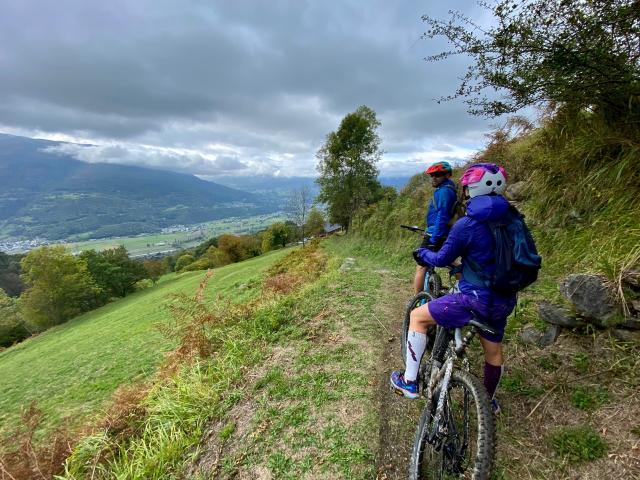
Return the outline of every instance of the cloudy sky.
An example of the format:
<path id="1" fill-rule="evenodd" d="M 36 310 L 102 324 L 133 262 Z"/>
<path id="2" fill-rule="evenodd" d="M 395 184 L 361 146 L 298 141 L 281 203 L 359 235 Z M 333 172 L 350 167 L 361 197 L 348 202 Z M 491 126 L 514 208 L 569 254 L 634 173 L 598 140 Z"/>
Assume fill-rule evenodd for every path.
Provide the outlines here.
<path id="1" fill-rule="evenodd" d="M 94 147 L 65 146 L 64 152 L 88 162 L 111 162 L 164 168 L 212 178 L 222 175 L 315 175 L 315 155 L 327 133 L 336 129 L 342 117 L 364 103 L 375 110 L 382 124 L 380 134 L 385 155 L 379 166 L 383 175 L 410 175 L 436 159 L 466 159 L 485 142 L 483 136 L 494 122 L 469 116 L 462 102 L 437 103 L 433 99 L 453 92 L 467 60 L 461 58 L 433 64 L 423 61 L 424 56 L 441 51 L 447 44 L 419 40 L 426 27 L 420 19 L 423 14 L 445 18 L 449 8 L 456 8 L 483 22 L 474 0 L 459 0 L 447 2 L 391 0 L 343 1 L 112 0 L 106 1 L 68 0 L 32 1 L 0 0 L 0 132 L 90 144 Z"/>

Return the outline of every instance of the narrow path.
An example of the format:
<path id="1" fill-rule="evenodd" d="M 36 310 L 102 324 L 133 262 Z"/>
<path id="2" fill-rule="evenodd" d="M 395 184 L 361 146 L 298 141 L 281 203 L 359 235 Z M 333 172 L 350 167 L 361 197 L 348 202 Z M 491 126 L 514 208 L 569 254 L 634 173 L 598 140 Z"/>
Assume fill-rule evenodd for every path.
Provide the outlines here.
<path id="1" fill-rule="evenodd" d="M 400 350 L 400 341 L 405 307 L 412 293 L 410 280 L 400 278 L 384 271 L 384 287 L 379 319 L 388 333 L 378 364 L 376 375 L 376 384 L 380 423 L 379 432 L 379 448 L 376 458 L 377 480 L 406 478 L 407 474 L 415 427 L 420 413 L 419 402 L 406 399 L 393 393 L 389 386 L 390 371 L 403 367 Z"/>

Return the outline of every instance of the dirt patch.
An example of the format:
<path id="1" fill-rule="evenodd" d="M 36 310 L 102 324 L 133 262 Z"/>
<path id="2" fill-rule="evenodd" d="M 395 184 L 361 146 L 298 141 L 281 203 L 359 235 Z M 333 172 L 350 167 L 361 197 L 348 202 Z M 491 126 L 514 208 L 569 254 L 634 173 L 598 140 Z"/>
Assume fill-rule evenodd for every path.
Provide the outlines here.
<path id="1" fill-rule="evenodd" d="M 384 279 L 386 290 L 378 317 L 387 335 L 376 373 L 376 389 L 380 423 L 378 435 L 379 446 L 376 458 L 377 480 L 406 478 L 407 475 L 415 428 L 420 414 L 419 403 L 399 396 L 392 392 L 389 386 L 389 377 L 392 370 L 402 368 L 403 364 L 400 351 L 400 342 L 404 311 L 407 299 L 412 295 L 409 279 L 400 279 L 385 272 Z"/>

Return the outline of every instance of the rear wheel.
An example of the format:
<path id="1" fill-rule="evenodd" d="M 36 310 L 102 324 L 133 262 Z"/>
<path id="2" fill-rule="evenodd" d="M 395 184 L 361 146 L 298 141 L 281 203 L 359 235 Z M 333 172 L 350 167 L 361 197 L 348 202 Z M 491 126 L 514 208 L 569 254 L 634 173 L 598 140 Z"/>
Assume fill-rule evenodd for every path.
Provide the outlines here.
<path id="1" fill-rule="evenodd" d="M 407 305 L 405 312 L 402 330 L 401 341 L 401 349 L 402 361 L 406 363 L 406 353 L 407 339 L 410 322 L 410 317 L 411 311 L 433 300 L 433 298 L 428 292 L 423 291 L 420 292 L 411 299 Z M 432 333 L 429 331 L 426 352 L 430 352 L 433 344 Z"/>
<path id="2" fill-rule="evenodd" d="M 490 477 L 494 459 L 495 441 L 494 417 L 488 396 L 481 382 L 474 376 L 466 372 L 455 370 L 452 375 L 449 387 L 443 394 L 447 395 L 441 423 L 441 436 L 432 444 L 427 441 L 433 426 L 433 419 L 437 398 L 427 400 L 416 433 L 410 465 L 409 478 L 413 480 L 439 479 L 463 479 L 484 480 Z"/>

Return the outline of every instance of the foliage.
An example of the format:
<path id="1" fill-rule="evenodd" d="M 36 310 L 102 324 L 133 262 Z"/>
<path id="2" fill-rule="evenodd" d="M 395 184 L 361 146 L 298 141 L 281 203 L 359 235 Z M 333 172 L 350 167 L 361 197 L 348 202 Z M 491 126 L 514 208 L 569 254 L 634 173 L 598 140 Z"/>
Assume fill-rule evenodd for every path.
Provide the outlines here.
<path id="1" fill-rule="evenodd" d="M 605 456 L 607 452 L 607 445 L 600 435 L 589 426 L 578 426 L 574 427 L 562 427 L 558 429 L 549 436 L 548 440 L 557 455 L 566 459 L 572 463 L 594 460 Z"/>
<path id="2" fill-rule="evenodd" d="M 21 296 L 22 313 L 26 319 L 41 328 L 59 324 L 93 307 L 97 298 L 101 292 L 88 270 L 86 262 L 82 259 L 74 257 L 62 246 L 47 246 L 30 252 L 21 260 L 22 274 L 23 278 L 29 287 Z"/>
<path id="3" fill-rule="evenodd" d="M 310 210 L 308 217 L 305 228 L 305 230 L 309 236 L 316 236 L 320 234 L 324 231 L 325 218 L 322 211 L 315 207 Z"/>
<path id="4" fill-rule="evenodd" d="M 21 270 L 20 267 L 20 262 L 23 256 L 24 255 L 9 255 L 0 251 L 0 289 L 4 290 L 6 294 L 12 297 L 16 297 L 20 295 L 25 288 L 24 283 L 20 277 Z"/>
<path id="5" fill-rule="evenodd" d="M 290 228 L 288 228 L 286 224 L 282 222 L 277 222 L 268 227 L 262 234 L 262 239 L 261 248 L 263 252 L 267 252 L 277 248 L 285 247 L 286 245 L 291 239 L 293 233 Z"/>
<path id="6" fill-rule="evenodd" d="M 129 258 L 128 253 L 125 247 L 119 245 L 119 247 L 98 252 L 94 250 L 86 250 L 80 254 L 80 258 L 86 262 L 88 269 L 96 284 L 99 286 L 107 300 L 111 297 L 123 297 L 134 291 L 135 284 L 140 280 L 147 277 L 147 271 L 142 263 Z"/>
<path id="7" fill-rule="evenodd" d="M 177 261 L 175 265 L 175 271 L 179 272 L 181 271 L 187 266 L 195 261 L 195 260 L 194 256 L 188 253 L 180 256 L 177 260 Z"/>
<path id="8" fill-rule="evenodd" d="M 228 259 L 229 263 L 234 263 L 257 256 L 261 253 L 257 238 L 251 235 L 237 235 L 225 234 L 218 237 L 218 248 Z"/>
<path id="9" fill-rule="evenodd" d="M 162 275 L 166 273 L 166 268 L 165 264 L 161 260 L 151 259 L 147 259 L 143 261 L 143 266 L 146 272 L 146 277 L 152 280 L 154 285 Z"/>
<path id="10" fill-rule="evenodd" d="M 360 106 L 356 111 L 348 114 L 343 118 L 337 131 L 329 133 L 324 144 L 317 153 L 319 177 L 317 181 L 321 189 L 318 200 L 326 203 L 330 222 L 341 224 L 348 232 L 354 216 L 359 209 L 375 201 L 381 189 L 378 181 L 376 164 L 382 156 L 377 128 L 381 125 L 372 109 L 366 106 Z"/>
<path id="11" fill-rule="evenodd" d="M 450 20 L 439 20 L 426 16 L 422 18 L 430 27 L 423 37 L 430 38 L 444 36 L 454 47 L 450 50 L 427 58 L 431 61 L 437 61 L 459 54 L 469 55 L 473 59 L 456 93 L 448 98 L 465 97 L 472 113 L 493 116 L 515 112 L 524 107 L 549 101 L 559 105 L 567 105 L 574 111 L 588 109 L 600 115 L 609 122 L 621 125 L 627 124 L 627 131 L 632 132 L 640 118 L 640 11 L 636 0 L 551 1 L 537 0 L 499 0 L 494 3 L 481 3 L 495 19 L 494 25 L 487 28 L 480 26 L 460 12 L 451 12 Z M 507 93 L 505 98 L 485 93 L 487 89 Z"/>
<path id="12" fill-rule="evenodd" d="M 28 337 L 31 333 L 25 323 L 20 312 L 17 300 L 8 296 L 0 287 L 0 347 L 7 347 Z"/>

